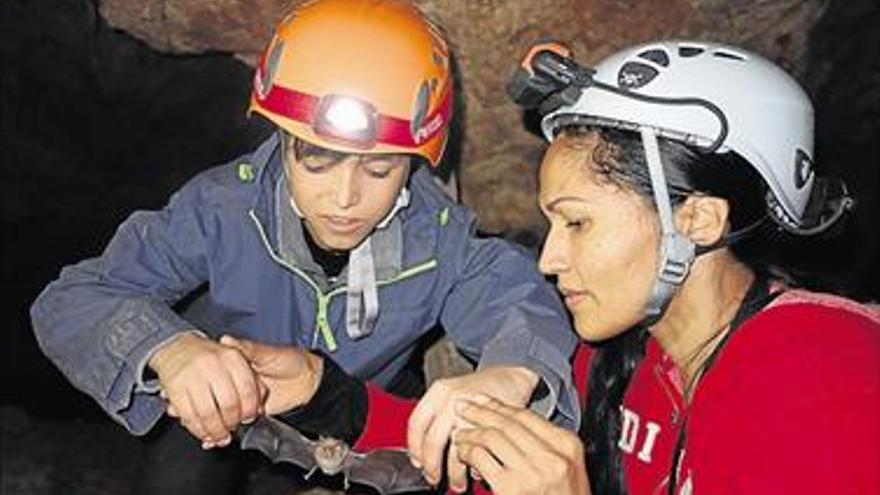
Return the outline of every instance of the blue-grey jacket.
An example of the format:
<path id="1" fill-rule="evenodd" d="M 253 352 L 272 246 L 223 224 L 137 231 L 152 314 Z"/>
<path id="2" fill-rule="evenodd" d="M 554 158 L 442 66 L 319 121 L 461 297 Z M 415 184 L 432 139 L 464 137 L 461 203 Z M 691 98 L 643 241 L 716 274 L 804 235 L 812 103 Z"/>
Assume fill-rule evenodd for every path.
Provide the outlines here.
<path id="1" fill-rule="evenodd" d="M 352 341 L 345 330 L 345 272 L 338 279 L 327 279 L 310 254 L 302 236 L 302 223 L 290 207 L 276 137 L 272 137 L 252 153 L 231 163 L 202 172 L 180 189 L 161 211 L 137 211 L 122 223 L 102 255 L 62 269 L 61 276 L 43 291 L 30 310 L 39 346 L 75 386 L 93 397 L 107 413 L 136 435 L 146 433 L 164 413 L 164 401 L 158 397 L 156 380 L 143 380 L 145 364 L 155 350 L 182 331 L 196 328 L 212 336 L 227 333 L 272 344 L 291 344 L 322 349 L 350 374 L 385 384 L 400 370 L 420 337 L 440 323 L 466 356 L 480 359 L 480 367 L 495 363 L 522 364 L 540 373 L 550 390 L 544 407 L 556 406 L 558 421 L 572 427 L 578 424 L 579 407 L 571 384 L 568 360 L 576 340 L 554 289 L 546 283 L 530 257 L 500 239 L 476 237 L 473 212 L 447 198 L 423 168 L 410 176 L 411 202 L 388 226 L 372 234 L 380 310 L 372 335 Z M 181 311 L 181 303 L 201 288 L 205 293 Z"/>

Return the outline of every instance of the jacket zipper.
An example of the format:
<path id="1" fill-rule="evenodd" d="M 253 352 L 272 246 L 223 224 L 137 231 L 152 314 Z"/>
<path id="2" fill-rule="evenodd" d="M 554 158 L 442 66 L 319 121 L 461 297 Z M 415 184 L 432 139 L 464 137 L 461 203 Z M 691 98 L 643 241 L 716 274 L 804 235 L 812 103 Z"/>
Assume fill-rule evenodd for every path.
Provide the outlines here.
<path id="1" fill-rule="evenodd" d="M 273 260 L 298 276 L 306 282 L 315 292 L 317 300 L 317 309 L 315 323 L 316 329 L 313 333 L 311 348 L 317 348 L 319 335 L 323 337 L 326 346 L 329 352 L 335 352 L 338 346 L 327 316 L 329 304 L 332 297 L 346 291 L 346 286 L 337 287 L 326 293 L 322 292 L 319 286 L 304 272 L 295 266 L 288 263 L 277 255 L 271 247 L 265 232 L 252 208 L 248 213 L 255 224 L 265 247 Z M 377 281 L 377 287 L 399 282 L 435 268 L 438 263 L 434 257 L 400 272 L 397 276 L 389 279 Z"/>

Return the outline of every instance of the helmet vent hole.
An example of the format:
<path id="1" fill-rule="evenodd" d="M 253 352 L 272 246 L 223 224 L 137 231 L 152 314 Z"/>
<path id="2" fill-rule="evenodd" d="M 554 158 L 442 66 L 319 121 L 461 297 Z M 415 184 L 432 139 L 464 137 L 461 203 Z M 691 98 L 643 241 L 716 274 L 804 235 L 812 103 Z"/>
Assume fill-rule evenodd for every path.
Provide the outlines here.
<path id="1" fill-rule="evenodd" d="M 618 74 L 618 86 L 622 88 L 633 89 L 639 88 L 647 84 L 659 75 L 659 71 L 652 66 L 641 62 L 635 62 L 631 61 L 624 64 L 621 68 Z"/>
<path id="2" fill-rule="evenodd" d="M 638 56 L 641 58 L 651 61 L 659 65 L 664 67 L 668 67 L 670 62 L 669 57 L 665 50 L 659 49 L 652 49 L 640 53 Z"/>
<path id="3" fill-rule="evenodd" d="M 422 126 L 427 115 L 430 92 L 430 87 L 427 82 L 423 82 L 419 89 L 416 99 L 411 123 L 411 127 L 410 131 L 414 137 L 418 131 Z"/>
<path id="4" fill-rule="evenodd" d="M 687 58 L 696 56 L 701 54 L 705 52 L 704 48 L 696 46 L 679 46 L 678 52 L 681 57 Z"/>
<path id="5" fill-rule="evenodd" d="M 717 50 L 713 52 L 713 56 L 721 58 L 729 59 L 739 61 L 745 61 L 745 57 L 741 55 L 727 51 Z"/>

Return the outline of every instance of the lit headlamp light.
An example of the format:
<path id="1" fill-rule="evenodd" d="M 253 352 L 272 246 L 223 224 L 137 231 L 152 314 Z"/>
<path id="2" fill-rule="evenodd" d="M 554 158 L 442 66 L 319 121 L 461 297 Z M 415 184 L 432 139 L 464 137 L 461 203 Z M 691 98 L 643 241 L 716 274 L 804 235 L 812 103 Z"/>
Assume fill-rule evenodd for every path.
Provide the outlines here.
<path id="1" fill-rule="evenodd" d="M 354 146 L 366 149 L 371 147 L 376 143 L 379 114 L 371 104 L 352 97 L 340 95 L 326 95 L 321 98 L 316 110 L 313 125 L 315 133 L 328 139 L 338 140 Z"/>
<path id="2" fill-rule="evenodd" d="M 253 107 L 311 127 L 315 134 L 325 139 L 339 142 L 358 149 L 367 150 L 379 144 L 402 148 L 404 150 L 416 148 L 444 131 L 451 116 L 452 106 L 452 92 L 446 90 L 439 105 L 430 113 L 412 121 L 380 113 L 372 104 L 352 96 L 331 94 L 320 97 L 291 89 L 275 84 L 265 93 L 255 90 Z"/>

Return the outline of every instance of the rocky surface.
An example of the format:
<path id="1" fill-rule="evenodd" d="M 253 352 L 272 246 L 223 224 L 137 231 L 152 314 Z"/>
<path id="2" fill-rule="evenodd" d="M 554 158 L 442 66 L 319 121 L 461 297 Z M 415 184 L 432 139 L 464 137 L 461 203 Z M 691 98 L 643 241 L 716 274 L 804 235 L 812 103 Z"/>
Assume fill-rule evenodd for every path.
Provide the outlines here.
<path id="1" fill-rule="evenodd" d="M 535 40 L 551 37 L 568 43 L 584 62 L 593 62 L 617 48 L 634 42 L 665 37 L 688 37 L 719 40 L 742 45 L 777 60 L 799 73 L 806 67 L 807 35 L 823 13 L 822 1 L 789 0 L 421 0 L 416 3 L 445 27 L 456 52 L 463 94 L 464 140 L 460 147 L 462 199 L 479 211 L 483 228 L 495 232 L 524 229 L 540 230 L 541 222 L 535 204 L 535 184 L 532 169 L 542 143 L 523 128 L 519 110 L 509 103 L 503 88 L 515 62 Z M 136 2 L 122 0 L 101 0 L 100 11 L 110 25 L 126 31 L 159 50 L 172 53 L 230 52 L 246 62 L 254 60 L 271 35 L 271 27 L 283 14 L 291 2 L 273 0 L 147 0 Z"/>

